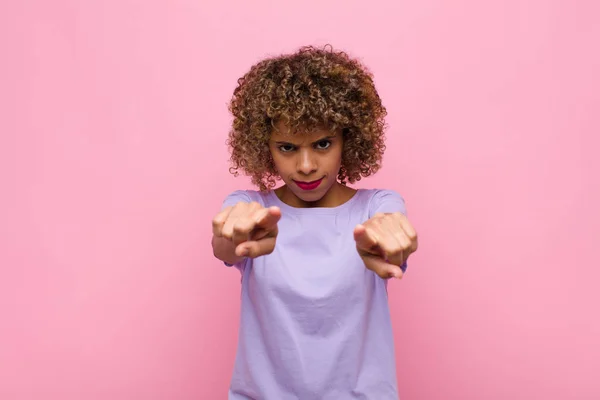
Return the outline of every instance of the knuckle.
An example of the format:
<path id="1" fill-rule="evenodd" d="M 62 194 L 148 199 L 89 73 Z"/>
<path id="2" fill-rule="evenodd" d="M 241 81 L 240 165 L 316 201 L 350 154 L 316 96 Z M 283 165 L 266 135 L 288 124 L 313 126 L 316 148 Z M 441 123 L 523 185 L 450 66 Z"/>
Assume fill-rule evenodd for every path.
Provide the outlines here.
<path id="1" fill-rule="evenodd" d="M 388 250 L 388 255 L 392 257 L 396 257 L 401 255 L 405 249 L 404 250 L 403 246 L 396 246 Z"/>
<path id="2" fill-rule="evenodd" d="M 237 234 L 246 233 L 248 230 L 241 221 L 239 221 L 235 223 L 233 227 L 233 231 Z"/>
<path id="3" fill-rule="evenodd" d="M 374 214 L 374 219 L 376 220 L 380 220 L 384 218 L 385 218 L 386 215 L 384 213 L 378 212 Z"/>

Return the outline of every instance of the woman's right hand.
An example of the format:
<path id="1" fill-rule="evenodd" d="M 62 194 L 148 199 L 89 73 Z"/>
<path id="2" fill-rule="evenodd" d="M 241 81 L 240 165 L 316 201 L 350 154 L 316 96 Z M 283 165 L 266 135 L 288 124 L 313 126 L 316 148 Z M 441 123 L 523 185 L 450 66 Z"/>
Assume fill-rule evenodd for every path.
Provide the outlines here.
<path id="1" fill-rule="evenodd" d="M 237 261 L 237 259 L 247 257 L 254 258 L 271 253 L 274 249 L 278 232 L 277 224 L 282 214 L 278 207 L 265 208 L 257 202 L 248 203 L 240 202 L 235 205 L 226 208 L 216 215 L 212 221 L 213 229 L 213 249 L 216 256 L 226 262 Z"/>

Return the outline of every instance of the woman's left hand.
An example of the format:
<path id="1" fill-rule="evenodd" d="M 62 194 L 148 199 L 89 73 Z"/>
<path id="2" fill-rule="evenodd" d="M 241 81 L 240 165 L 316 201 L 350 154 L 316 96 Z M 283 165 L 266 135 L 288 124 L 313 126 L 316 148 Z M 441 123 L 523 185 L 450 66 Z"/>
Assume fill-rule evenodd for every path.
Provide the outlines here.
<path id="1" fill-rule="evenodd" d="M 417 250 L 418 244 L 417 233 L 406 217 L 401 213 L 397 212 L 388 214 L 378 213 L 362 224 L 357 225 L 354 230 L 354 234 L 357 250 L 364 262 L 366 267 L 374 272 L 384 280 L 392 277 L 402 278 L 403 272 L 401 268 L 411 254 Z"/>

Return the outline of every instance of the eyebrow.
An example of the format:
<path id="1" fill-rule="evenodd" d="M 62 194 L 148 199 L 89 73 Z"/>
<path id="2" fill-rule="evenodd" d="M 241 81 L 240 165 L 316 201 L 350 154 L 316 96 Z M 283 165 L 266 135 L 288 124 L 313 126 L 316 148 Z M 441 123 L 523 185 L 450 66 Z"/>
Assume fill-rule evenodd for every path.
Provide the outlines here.
<path id="1" fill-rule="evenodd" d="M 318 143 L 324 140 L 330 140 L 335 138 L 338 136 L 333 135 L 329 135 L 331 136 L 326 136 L 319 139 L 311 143 L 313 145 Z M 296 146 L 294 143 L 285 141 L 276 141 L 275 144 L 279 145 L 284 144 L 288 144 Z"/>

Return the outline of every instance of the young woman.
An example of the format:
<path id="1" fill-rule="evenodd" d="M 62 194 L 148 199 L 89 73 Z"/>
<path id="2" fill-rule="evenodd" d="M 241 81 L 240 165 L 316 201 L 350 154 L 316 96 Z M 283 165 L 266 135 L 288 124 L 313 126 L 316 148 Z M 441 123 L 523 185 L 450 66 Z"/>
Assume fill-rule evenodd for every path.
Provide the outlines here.
<path id="1" fill-rule="evenodd" d="M 347 186 L 379 170 L 384 149 L 385 110 L 367 69 L 346 53 L 305 46 L 295 53 L 266 59 L 253 66 L 239 81 L 230 106 L 234 119 L 229 138 L 233 174 L 242 171 L 251 177 L 258 190 L 238 190 L 226 197 L 222 209 L 213 219 L 213 248 L 215 257 L 238 269 L 242 276 L 241 315 L 238 348 L 228 399 L 284 400 L 289 399 L 362 399 L 385 400 L 398 399 L 393 338 L 387 298 L 388 278 L 402 278 L 409 255 L 417 250 L 417 235 L 407 217 L 403 198 L 394 190 L 354 189 Z"/>

